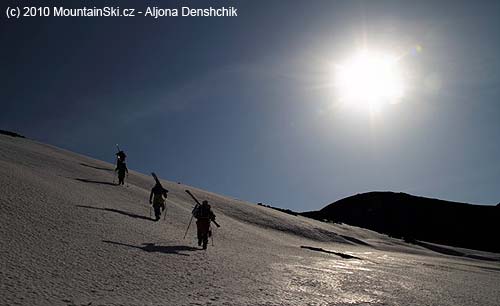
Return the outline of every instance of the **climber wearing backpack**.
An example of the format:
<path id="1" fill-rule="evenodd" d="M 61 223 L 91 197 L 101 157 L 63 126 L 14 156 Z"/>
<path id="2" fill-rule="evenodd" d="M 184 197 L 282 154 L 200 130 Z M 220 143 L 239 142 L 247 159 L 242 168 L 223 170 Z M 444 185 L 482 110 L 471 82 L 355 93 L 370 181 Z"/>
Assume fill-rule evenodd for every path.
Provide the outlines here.
<path id="1" fill-rule="evenodd" d="M 161 218 L 160 217 L 163 210 L 164 211 L 166 207 L 165 204 L 165 200 L 167 197 L 168 190 L 164 189 L 161 184 L 157 183 L 156 183 L 154 187 L 152 188 L 149 199 L 149 203 L 153 205 L 154 210 L 156 219 L 154 220 L 157 221 Z"/>
<path id="2" fill-rule="evenodd" d="M 198 245 L 201 246 L 203 245 L 203 249 L 207 249 L 208 239 L 211 235 L 211 231 L 210 227 L 211 221 L 215 222 L 215 215 L 211 209 L 211 207 L 208 203 L 208 201 L 204 200 L 201 205 L 197 205 L 193 210 L 192 215 L 198 220 L 196 221 L 197 227 L 197 231 Z"/>

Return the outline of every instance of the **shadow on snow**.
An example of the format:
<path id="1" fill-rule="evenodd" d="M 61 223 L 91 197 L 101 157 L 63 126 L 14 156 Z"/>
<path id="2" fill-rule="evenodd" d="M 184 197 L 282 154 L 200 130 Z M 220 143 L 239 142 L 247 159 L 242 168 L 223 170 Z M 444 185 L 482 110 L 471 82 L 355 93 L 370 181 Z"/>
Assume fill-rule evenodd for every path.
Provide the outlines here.
<path id="1" fill-rule="evenodd" d="M 322 252 L 325 253 L 329 254 L 333 254 L 342 258 L 347 259 L 356 259 L 361 260 L 361 258 L 347 254 L 338 252 L 329 251 L 322 248 L 313 247 L 307 246 L 301 246 L 301 248 L 308 249 L 314 251 Z"/>
<path id="2" fill-rule="evenodd" d="M 91 165 L 83 163 L 80 163 L 80 165 L 91 168 L 99 170 L 109 171 L 113 171 L 113 169 L 101 167 Z"/>
<path id="3" fill-rule="evenodd" d="M 83 208 L 92 209 L 106 211 L 117 213 L 123 215 L 134 218 L 152 221 L 154 221 L 155 220 L 148 217 L 140 215 L 116 209 L 108 208 L 102 208 L 90 206 L 81 205 L 77 205 L 75 206 Z"/>
<path id="4" fill-rule="evenodd" d="M 144 243 L 139 246 L 112 241 L 106 240 L 102 240 L 102 242 L 115 245 L 138 249 L 147 252 L 155 252 L 167 254 L 173 254 L 185 256 L 189 256 L 190 254 L 178 253 L 184 251 L 190 252 L 200 250 L 200 249 L 188 246 L 175 245 L 173 246 L 165 246 L 157 245 L 154 243 Z"/>
<path id="5" fill-rule="evenodd" d="M 108 185 L 117 186 L 117 184 L 109 182 L 103 181 L 98 181 L 86 179 L 79 178 L 75 178 L 75 180 L 82 182 L 89 183 L 100 184 L 104 185 Z"/>

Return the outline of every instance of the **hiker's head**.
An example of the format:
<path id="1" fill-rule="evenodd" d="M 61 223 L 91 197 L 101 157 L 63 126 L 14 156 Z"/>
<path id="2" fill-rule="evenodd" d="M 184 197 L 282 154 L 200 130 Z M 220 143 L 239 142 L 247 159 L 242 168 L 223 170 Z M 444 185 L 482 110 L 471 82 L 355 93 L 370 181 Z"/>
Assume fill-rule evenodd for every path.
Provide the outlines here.
<path id="1" fill-rule="evenodd" d="M 208 205 L 208 201 L 207 200 L 203 200 L 202 203 L 202 205 Z"/>

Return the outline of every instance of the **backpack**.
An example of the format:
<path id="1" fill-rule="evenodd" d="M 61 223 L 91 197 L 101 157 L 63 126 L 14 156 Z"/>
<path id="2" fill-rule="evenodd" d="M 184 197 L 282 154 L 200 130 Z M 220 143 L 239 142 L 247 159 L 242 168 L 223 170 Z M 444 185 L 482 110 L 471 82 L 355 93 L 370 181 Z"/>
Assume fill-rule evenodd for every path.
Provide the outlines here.
<path id="1" fill-rule="evenodd" d="M 201 218 L 205 218 L 209 219 L 212 218 L 211 208 L 210 205 L 202 206 L 204 205 L 197 205 L 193 210 L 193 216 L 198 219 Z"/>
<path id="2" fill-rule="evenodd" d="M 197 205 L 193 208 L 192 213 L 193 217 L 198 218 L 202 217 L 201 216 L 201 212 L 200 205 Z"/>

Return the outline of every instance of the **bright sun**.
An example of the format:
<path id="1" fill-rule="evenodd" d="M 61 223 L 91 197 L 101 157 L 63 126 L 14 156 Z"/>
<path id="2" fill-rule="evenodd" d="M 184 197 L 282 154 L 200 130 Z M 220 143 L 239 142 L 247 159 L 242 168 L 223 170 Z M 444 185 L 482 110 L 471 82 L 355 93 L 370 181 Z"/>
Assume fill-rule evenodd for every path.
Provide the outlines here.
<path id="1" fill-rule="evenodd" d="M 376 111 L 385 104 L 399 102 L 404 95 L 405 90 L 404 85 L 403 78 L 398 66 L 398 58 L 382 53 L 364 50 L 359 52 L 344 63 L 336 67 L 335 76 L 335 85 L 338 95 L 342 102 L 347 105 L 371 111 Z"/>

